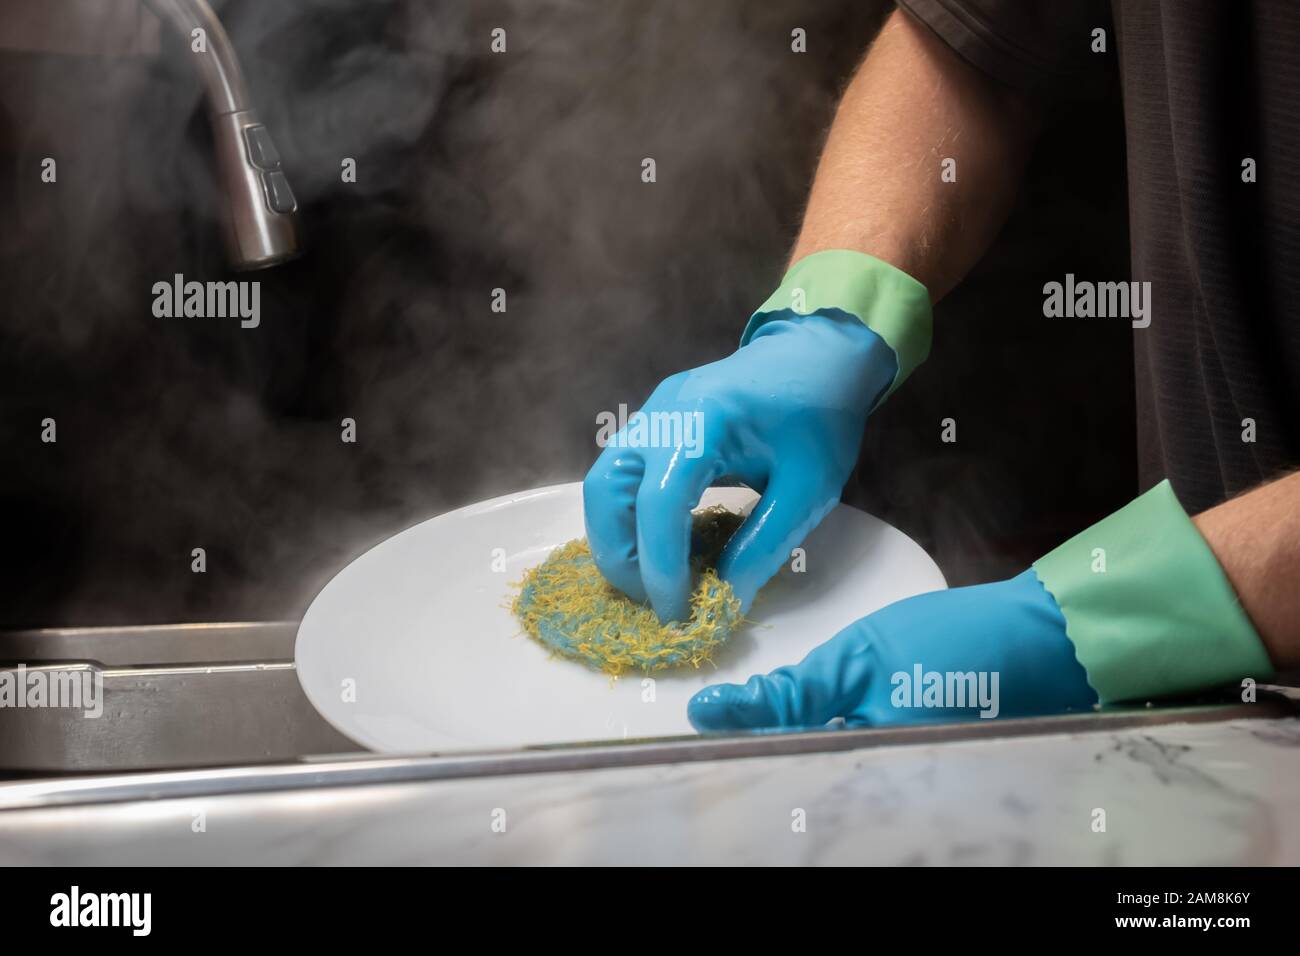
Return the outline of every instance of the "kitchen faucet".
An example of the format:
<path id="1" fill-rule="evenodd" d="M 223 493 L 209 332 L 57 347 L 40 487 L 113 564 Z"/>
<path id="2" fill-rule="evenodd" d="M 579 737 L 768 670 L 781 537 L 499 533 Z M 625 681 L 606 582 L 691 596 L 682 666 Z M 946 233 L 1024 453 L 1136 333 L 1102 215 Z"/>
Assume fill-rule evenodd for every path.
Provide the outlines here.
<path id="1" fill-rule="evenodd" d="M 296 256 L 299 248 L 295 211 L 297 204 L 272 139 L 253 108 L 240 65 L 226 31 L 207 0 L 144 0 L 148 7 L 177 30 L 185 41 L 192 44 L 195 29 L 205 32 L 205 52 L 191 52 L 202 82 L 212 127 L 218 175 L 224 196 L 223 228 L 228 257 L 236 270 L 251 270 L 272 266 Z"/>

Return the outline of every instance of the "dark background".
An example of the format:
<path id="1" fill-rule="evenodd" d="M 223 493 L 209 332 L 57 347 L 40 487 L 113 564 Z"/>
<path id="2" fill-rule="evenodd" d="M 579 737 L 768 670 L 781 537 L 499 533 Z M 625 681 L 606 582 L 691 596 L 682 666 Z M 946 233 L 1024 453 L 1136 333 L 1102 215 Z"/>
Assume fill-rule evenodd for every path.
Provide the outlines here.
<path id="1" fill-rule="evenodd" d="M 161 57 L 95 57 L 0 51 L 0 517 L 6 561 L 0 627 L 297 617 L 330 576 L 367 547 L 426 517 L 492 495 L 582 477 L 595 455 L 596 412 L 639 404 L 663 376 L 732 352 L 749 312 L 779 281 L 834 101 L 889 5 L 859 0 L 591 0 L 233 0 L 215 5 L 234 39 L 261 114 L 278 143 L 300 203 L 307 255 L 262 274 L 262 326 L 243 331 L 236 320 L 154 318 L 151 285 L 178 272 L 198 281 L 226 278 L 206 117 L 186 45 L 165 33 Z M 953 585 L 1004 577 L 1136 494 L 1131 332 L 1123 321 L 1044 319 L 1041 285 L 1066 274 L 1116 281 L 1129 275 L 1119 98 L 1057 105 L 1005 234 L 967 282 L 938 308 L 932 358 L 873 418 L 847 499 L 888 519 L 930 550 Z M 58 159 L 58 184 L 39 182 L 42 157 Z M 489 52 L 490 30 L 507 29 L 508 53 Z M 808 30 L 808 54 L 790 52 L 792 28 Z M 340 442 L 341 418 L 357 419 L 358 443 Z M 57 419 L 58 444 L 40 442 L 42 418 Z M 641 158 L 656 158 L 658 183 L 640 182 Z M 340 182 L 342 158 L 358 160 L 358 183 Z M 942 418 L 957 419 L 957 444 L 940 443 Z M 208 573 L 190 572 L 193 547 L 207 548 Z M 493 288 L 507 289 L 508 312 L 490 311 Z"/>

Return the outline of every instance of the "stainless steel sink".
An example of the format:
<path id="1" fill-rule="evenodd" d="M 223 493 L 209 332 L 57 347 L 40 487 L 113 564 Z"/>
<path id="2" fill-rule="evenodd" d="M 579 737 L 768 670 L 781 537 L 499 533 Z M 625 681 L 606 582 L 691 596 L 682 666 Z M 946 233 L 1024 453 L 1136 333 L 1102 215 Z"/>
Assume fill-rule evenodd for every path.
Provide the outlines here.
<path id="1" fill-rule="evenodd" d="M 285 622 L 33 630 L 0 634 L 0 671 L 39 668 L 66 673 L 98 674 L 103 683 L 103 714 L 88 718 L 81 710 L 53 707 L 0 709 L 0 775 L 180 768 L 290 761 L 304 756 L 365 752 L 323 720 L 301 691 L 292 660 L 296 623 Z"/>
<path id="2" fill-rule="evenodd" d="M 162 771 L 161 779 L 236 788 L 331 786 L 382 780 L 561 770 L 824 751 L 1046 733 L 1101 731 L 1163 723 L 1295 715 L 1300 692 L 1288 687 L 1261 688 L 1261 701 L 1245 705 L 1229 693 L 1171 706 L 1115 708 L 1093 713 L 1041 718 L 755 736 L 707 737 L 552 746 L 487 753 L 457 753 L 378 757 L 333 729 L 316 711 L 301 690 L 293 664 L 294 622 L 32 630 L 0 634 L 0 672 L 38 668 L 97 675 L 103 680 L 103 714 L 96 719 L 72 708 L 0 708 L 0 777 L 16 781 L 77 775 L 81 781 L 51 782 L 64 799 L 66 787 L 105 789 L 88 775 L 146 770 Z M 142 778 L 132 774 L 123 793 L 132 793 Z M 198 777 L 171 772 L 207 770 Z"/>

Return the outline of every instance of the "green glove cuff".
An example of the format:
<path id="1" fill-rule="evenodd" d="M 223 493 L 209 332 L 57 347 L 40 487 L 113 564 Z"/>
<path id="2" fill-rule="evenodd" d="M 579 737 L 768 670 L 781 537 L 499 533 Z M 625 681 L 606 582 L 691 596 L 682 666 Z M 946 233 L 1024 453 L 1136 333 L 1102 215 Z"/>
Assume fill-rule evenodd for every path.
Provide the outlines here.
<path id="1" fill-rule="evenodd" d="M 839 311 L 854 316 L 883 339 L 896 355 L 897 371 L 894 380 L 881 399 L 889 396 L 928 355 L 932 332 L 932 315 L 928 292 L 921 283 L 887 263 L 866 254 L 847 250 L 826 250 L 804 257 L 791 267 L 779 287 L 750 318 L 741 340 L 742 348 L 761 326 L 784 313 L 811 314 Z"/>
<path id="2" fill-rule="evenodd" d="M 1164 481 L 1120 510 L 1061 545 L 1032 565 L 1040 580 L 1061 608 L 1076 654 L 1101 702 L 1147 699 L 1192 691 L 1244 677 L 1268 678 L 1274 670 L 1260 640 L 1211 549 L 1181 507 L 1168 481 Z"/>

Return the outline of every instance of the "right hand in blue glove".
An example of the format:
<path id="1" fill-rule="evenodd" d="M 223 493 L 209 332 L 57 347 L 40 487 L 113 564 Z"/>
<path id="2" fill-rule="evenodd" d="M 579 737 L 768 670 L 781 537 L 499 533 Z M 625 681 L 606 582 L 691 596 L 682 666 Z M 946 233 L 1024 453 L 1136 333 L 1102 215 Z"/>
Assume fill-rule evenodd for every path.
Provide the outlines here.
<path id="1" fill-rule="evenodd" d="M 635 600 L 649 601 L 663 622 L 689 617 L 691 510 L 714 483 L 742 483 L 760 492 L 762 497 L 720 557 L 719 570 L 747 610 L 758 590 L 780 567 L 794 548 L 836 504 L 857 457 L 867 414 L 923 354 L 929 327 L 929 296 L 916 281 L 880 261 L 855 252 L 828 251 L 802 259 L 770 301 L 752 318 L 738 351 L 726 359 L 670 377 L 658 386 L 638 414 L 648 416 L 650 437 L 671 436 L 668 442 L 635 442 L 632 427 L 622 430 L 606 447 L 583 482 L 586 531 L 597 566 L 610 582 Z M 653 428 L 657 413 L 694 419 L 700 430 Z M 886 338 L 906 345 L 906 364 Z"/>

